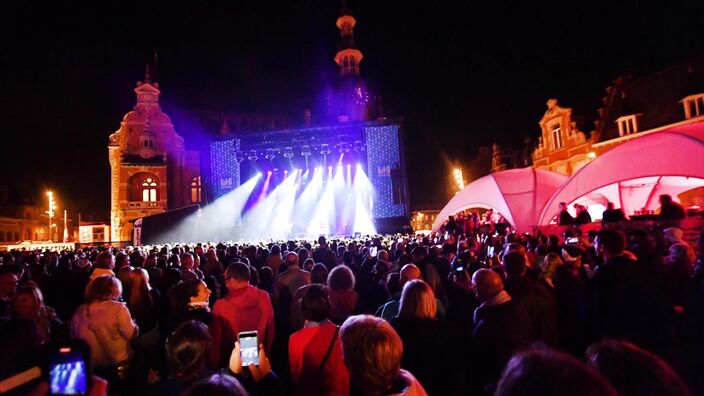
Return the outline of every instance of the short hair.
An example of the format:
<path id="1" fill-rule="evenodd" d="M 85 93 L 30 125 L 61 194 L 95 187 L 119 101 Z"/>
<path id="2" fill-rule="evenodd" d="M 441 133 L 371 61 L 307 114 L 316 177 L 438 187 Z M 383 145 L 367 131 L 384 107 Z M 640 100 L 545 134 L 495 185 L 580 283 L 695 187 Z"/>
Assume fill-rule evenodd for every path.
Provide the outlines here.
<path id="1" fill-rule="evenodd" d="M 167 346 L 166 355 L 171 371 L 171 373 L 191 380 L 196 379 L 199 373 L 203 368 L 209 357 L 212 346 L 212 339 L 208 327 L 200 321 L 194 320 L 189 320 L 178 326 L 174 332 L 169 335 L 166 345 Z"/>
<path id="2" fill-rule="evenodd" d="M 546 279 L 553 279 L 557 270 L 559 266 L 563 264 L 562 260 L 558 254 L 554 253 L 550 253 L 543 257 L 543 258 L 540 262 L 541 278 Z"/>
<path id="3" fill-rule="evenodd" d="M 231 277 L 239 281 L 244 281 L 248 282 L 250 277 L 250 271 L 249 266 L 241 262 L 234 262 L 228 266 L 225 272 L 225 278 Z"/>
<path id="4" fill-rule="evenodd" d="M 271 247 L 270 254 L 274 255 L 275 254 L 279 254 L 281 253 L 281 249 L 279 245 L 277 244 L 275 244 Z"/>
<path id="5" fill-rule="evenodd" d="M 667 203 L 672 202 L 672 197 L 668 194 L 662 194 L 659 196 L 659 200 L 662 202 Z"/>
<path id="6" fill-rule="evenodd" d="M 119 279 L 111 275 L 101 275 L 90 281 L 85 291 L 85 302 L 91 304 L 89 303 L 111 300 L 116 300 L 122 293 L 122 285 Z"/>
<path id="7" fill-rule="evenodd" d="M 355 284 L 355 277 L 351 269 L 345 265 L 339 265 L 331 270 L 328 276 L 328 285 L 331 289 L 335 291 L 352 290 Z"/>
<path id="8" fill-rule="evenodd" d="M 98 254 L 95 259 L 94 266 L 96 268 L 108 269 L 112 269 L 113 262 L 114 258 L 112 254 L 108 249 Z"/>
<path id="9" fill-rule="evenodd" d="M 323 286 L 319 284 L 312 284 L 306 288 L 306 289 L 301 300 L 301 312 L 304 319 L 319 322 L 329 318 L 331 310 L 330 300 L 327 292 Z"/>
<path id="10" fill-rule="evenodd" d="M 327 268 L 324 264 L 320 263 L 316 263 L 312 268 L 310 272 L 311 279 L 311 283 L 327 284 L 328 272 Z"/>
<path id="11" fill-rule="evenodd" d="M 198 287 L 203 281 L 196 279 L 191 279 L 189 280 L 180 282 L 167 291 L 167 295 L 169 299 L 173 313 L 181 312 L 187 308 L 191 298 L 198 295 Z"/>
<path id="12" fill-rule="evenodd" d="M 236 378 L 224 373 L 216 373 L 199 381 L 194 384 L 183 393 L 184 396 L 248 396 L 249 394 Z"/>
<path id="13" fill-rule="evenodd" d="M 399 336 L 389 323 L 382 319 L 368 315 L 350 316 L 342 325 L 340 331 L 340 339 L 342 343 L 344 361 L 349 372 L 351 380 L 359 386 L 364 394 L 381 394 L 387 390 L 400 373 L 403 350 L 403 344 Z"/>
<path id="14" fill-rule="evenodd" d="M 503 258 L 503 263 L 504 269 L 508 277 L 517 277 L 522 276 L 526 273 L 527 265 L 525 255 L 516 251 L 509 251 Z"/>
<path id="15" fill-rule="evenodd" d="M 425 282 L 421 280 L 411 280 L 404 285 L 402 295 L 400 300 L 399 317 L 403 317 L 421 319 L 435 319 L 437 312 L 437 305 L 435 295 L 431 287 Z"/>
<path id="16" fill-rule="evenodd" d="M 618 390 L 620 395 L 642 395 L 646 394 L 691 396 L 691 392 L 674 370 L 661 358 L 628 342 L 610 339 L 605 339 L 589 346 L 586 352 L 587 364 L 594 368 L 599 372 Z"/>
<path id="17" fill-rule="evenodd" d="M 624 234 L 620 231 L 614 230 L 602 230 L 596 235 L 599 239 L 599 244 L 604 247 L 605 250 L 612 254 L 621 254 L 625 250 L 626 246 L 626 238 Z"/>
<path id="18" fill-rule="evenodd" d="M 507 365 L 498 384 L 495 396 L 534 395 L 532 394 L 548 395 L 593 396 L 600 395 L 614 396 L 618 394 L 611 385 L 594 370 L 575 358 L 563 353 L 547 349 L 541 350 L 528 350 L 513 356 Z"/>

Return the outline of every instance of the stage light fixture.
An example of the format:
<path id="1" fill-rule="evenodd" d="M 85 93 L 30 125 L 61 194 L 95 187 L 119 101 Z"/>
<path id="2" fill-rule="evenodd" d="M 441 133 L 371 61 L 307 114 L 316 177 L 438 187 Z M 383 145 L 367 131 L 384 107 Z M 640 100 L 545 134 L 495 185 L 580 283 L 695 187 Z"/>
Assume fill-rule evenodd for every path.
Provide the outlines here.
<path id="1" fill-rule="evenodd" d="M 265 157 L 266 159 L 271 161 L 276 157 L 273 149 L 268 149 L 267 148 Z"/>
<path id="2" fill-rule="evenodd" d="M 329 155 L 331 152 L 328 144 L 321 144 L 320 153 L 322 155 Z"/>
<path id="3" fill-rule="evenodd" d="M 346 153 L 350 151 L 348 143 L 343 142 L 338 145 L 339 149 L 339 152 L 342 154 Z"/>
<path id="4" fill-rule="evenodd" d="M 310 146 L 306 145 L 304 146 L 302 146 L 301 153 L 302 156 L 307 157 L 311 155 L 312 154 L 310 148 Z"/>
<path id="5" fill-rule="evenodd" d="M 355 152 L 359 152 L 364 151 L 365 148 L 362 142 L 363 141 L 355 141 L 354 144 L 354 150 Z"/>
<path id="6" fill-rule="evenodd" d="M 285 147 L 284 150 L 283 157 L 289 159 L 293 158 L 293 156 L 294 156 L 292 147 Z"/>
<path id="7" fill-rule="evenodd" d="M 250 150 L 247 158 L 251 161 L 255 161 L 258 160 L 257 151 L 255 150 Z"/>
<path id="8" fill-rule="evenodd" d="M 243 152 L 238 150 L 238 151 L 235 152 L 235 158 L 238 163 L 240 163 L 244 161 L 245 157 Z"/>

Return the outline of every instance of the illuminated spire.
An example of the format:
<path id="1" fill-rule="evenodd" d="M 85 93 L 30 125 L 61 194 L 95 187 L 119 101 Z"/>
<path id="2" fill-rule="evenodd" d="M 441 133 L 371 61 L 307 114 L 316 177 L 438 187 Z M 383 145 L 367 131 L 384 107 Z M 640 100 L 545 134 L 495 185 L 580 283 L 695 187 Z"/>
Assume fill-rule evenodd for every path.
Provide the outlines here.
<path id="1" fill-rule="evenodd" d="M 352 74 L 356 75 L 360 75 L 359 65 L 363 57 L 356 44 L 353 31 L 356 21 L 352 13 L 347 7 L 347 2 L 343 1 L 340 15 L 335 23 L 340 31 L 340 39 L 338 45 L 338 51 L 335 56 L 335 61 L 338 65 L 340 69 L 340 76 L 344 76 Z"/>

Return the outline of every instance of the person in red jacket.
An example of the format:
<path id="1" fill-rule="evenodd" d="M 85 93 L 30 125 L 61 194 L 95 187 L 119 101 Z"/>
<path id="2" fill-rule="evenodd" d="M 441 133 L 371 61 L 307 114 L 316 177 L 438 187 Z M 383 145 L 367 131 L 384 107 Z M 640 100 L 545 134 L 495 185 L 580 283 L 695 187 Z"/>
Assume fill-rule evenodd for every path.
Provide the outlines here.
<path id="1" fill-rule="evenodd" d="M 256 330 L 258 332 L 259 342 L 265 346 L 266 353 L 270 355 L 275 333 L 275 324 L 272 304 L 268 293 L 251 286 L 249 282 L 249 268 L 246 264 L 238 262 L 229 265 L 224 274 L 225 283 L 228 293 L 226 297 L 217 301 L 213 307 L 211 329 L 213 340 L 213 353 L 210 359 L 214 367 L 225 367 L 239 332 Z"/>
<path id="2" fill-rule="evenodd" d="M 328 319 L 331 309 L 328 293 L 322 285 L 314 284 L 306 288 L 301 303 L 301 308 L 305 323 L 304 328 L 292 334 L 289 340 L 289 358 L 291 378 L 294 384 L 293 395 L 348 395 L 350 391 L 349 384 L 349 375 L 343 360 L 342 349 L 338 332 L 339 328 Z"/>

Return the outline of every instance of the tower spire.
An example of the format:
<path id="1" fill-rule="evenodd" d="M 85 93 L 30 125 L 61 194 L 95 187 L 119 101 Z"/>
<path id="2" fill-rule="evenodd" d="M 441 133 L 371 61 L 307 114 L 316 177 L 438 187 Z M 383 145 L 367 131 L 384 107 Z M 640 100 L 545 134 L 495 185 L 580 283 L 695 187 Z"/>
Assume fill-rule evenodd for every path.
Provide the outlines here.
<path id="1" fill-rule="evenodd" d="M 340 76 L 343 77 L 347 75 L 360 75 L 359 65 L 363 57 L 362 53 L 357 47 L 354 37 L 353 29 L 356 24 L 356 20 L 347 6 L 347 1 L 343 0 L 340 15 L 335 23 L 340 31 L 340 38 L 338 44 L 338 51 L 335 56 L 335 61 L 338 65 L 340 69 Z"/>
<path id="2" fill-rule="evenodd" d="M 147 84 L 151 83 L 151 73 L 149 64 L 147 64 L 146 67 L 145 72 L 144 83 L 148 83 Z"/>

